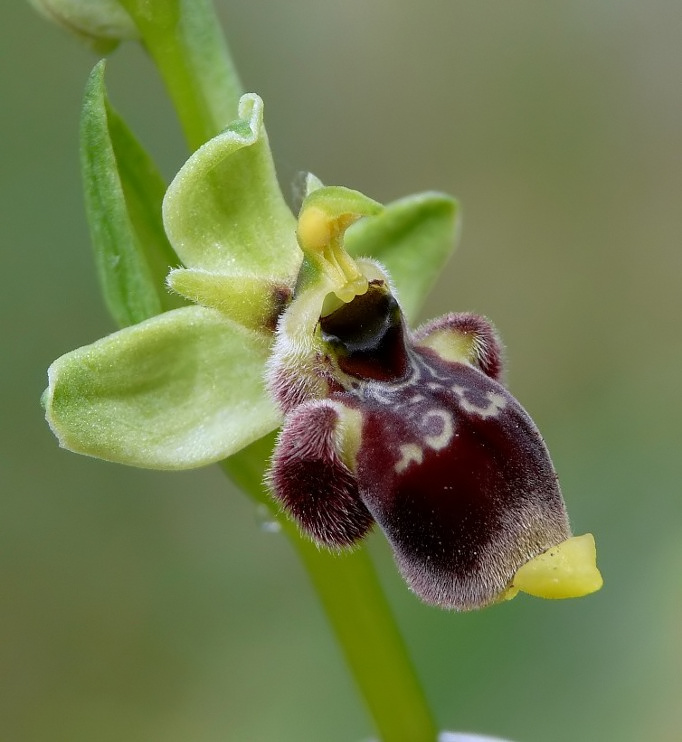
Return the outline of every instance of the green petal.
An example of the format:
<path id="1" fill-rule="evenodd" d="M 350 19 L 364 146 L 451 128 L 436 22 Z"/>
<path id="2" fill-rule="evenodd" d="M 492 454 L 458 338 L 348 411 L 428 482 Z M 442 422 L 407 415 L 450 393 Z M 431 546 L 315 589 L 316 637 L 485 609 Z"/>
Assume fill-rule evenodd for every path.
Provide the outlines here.
<path id="1" fill-rule="evenodd" d="M 109 106 L 104 83 L 104 62 L 100 62 L 92 71 L 86 89 L 81 120 L 81 161 L 86 208 L 100 284 L 109 311 L 120 326 L 134 324 L 179 304 L 165 289 L 164 279 L 170 264 L 178 262 L 165 236 L 161 219 L 161 206 L 165 185 L 151 159 L 135 139 L 123 121 Z"/>
<path id="2" fill-rule="evenodd" d="M 208 464 L 229 456 L 274 429 L 279 423 L 279 415 L 265 393 L 262 376 L 271 344 L 262 336 L 235 325 L 215 310 L 194 306 L 167 312 L 60 357 L 48 370 L 49 386 L 43 397 L 47 419 L 61 446 L 80 453 L 130 465 L 160 469 L 186 469 Z"/>
<path id="3" fill-rule="evenodd" d="M 302 259 L 295 237 L 296 223 L 280 192 L 263 123 L 263 102 L 256 94 L 246 94 L 240 101 L 239 119 L 196 151 L 181 169 L 167 191 L 163 211 L 166 231 L 172 244 L 185 266 L 231 275 L 251 275 L 270 278 L 292 284 Z"/>
<path id="4" fill-rule="evenodd" d="M 195 269 L 177 269 L 170 272 L 167 278 L 168 285 L 175 291 L 187 298 L 204 306 L 216 309 L 231 319 L 249 329 L 267 333 L 271 333 L 275 330 L 278 318 L 291 295 L 291 289 L 285 284 L 277 284 L 267 279 L 253 276 L 232 276 Z"/>
<path id="5" fill-rule="evenodd" d="M 411 196 L 389 204 L 379 215 L 357 222 L 346 232 L 345 245 L 351 255 L 376 258 L 385 266 L 394 281 L 401 305 L 408 318 L 415 319 L 426 297 L 455 246 L 458 209 L 458 203 L 449 196 L 438 193 L 424 193 Z"/>

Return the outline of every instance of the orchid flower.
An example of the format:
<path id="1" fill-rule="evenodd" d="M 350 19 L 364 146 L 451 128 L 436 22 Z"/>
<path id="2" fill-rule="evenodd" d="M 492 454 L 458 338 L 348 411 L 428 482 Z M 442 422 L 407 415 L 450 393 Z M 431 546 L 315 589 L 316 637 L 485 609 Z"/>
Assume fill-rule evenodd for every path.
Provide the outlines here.
<path id="1" fill-rule="evenodd" d="M 575 597 L 601 587 L 592 536 L 573 537 L 550 456 L 534 423 L 502 383 L 502 353 L 497 333 L 487 319 L 468 313 L 449 314 L 412 331 L 410 324 L 454 244 L 457 204 L 438 193 L 419 194 L 384 206 L 353 190 L 324 186 L 310 175 L 298 220 L 292 215 L 279 189 L 263 123 L 263 103 L 256 94 L 242 96 L 238 120 L 193 153 L 167 190 L 163 203 L 163 227 L 177 258 L 166 283 L 185 306 L 170 308 L 167 295 L 150 299 L 142 239 L 123 212 L 120 222 L 133 235 L 122 255 L 114 238 L 102 261 L 111 303 L 130 326 L 59 358 L 49 369 L 49 386 L 43 397 L 48 423 L 65 449 L 137 467 L 184 470 L 223 460 L 281 426 L 267 481 L 274 499 L 314 542 L 332 549 L 352 548 L 377 523 L 391 544 L 398 567 L 412 590 L 425 602 L 456 610 L 477 609 L 524 591 L 542 597 Z M 91 84 L 95 109 L 102 83 L 101 70 Z M 104 105 L 109 127 L 116 120 Z M 116 194 L 116 171 L 108 190 Z"/>

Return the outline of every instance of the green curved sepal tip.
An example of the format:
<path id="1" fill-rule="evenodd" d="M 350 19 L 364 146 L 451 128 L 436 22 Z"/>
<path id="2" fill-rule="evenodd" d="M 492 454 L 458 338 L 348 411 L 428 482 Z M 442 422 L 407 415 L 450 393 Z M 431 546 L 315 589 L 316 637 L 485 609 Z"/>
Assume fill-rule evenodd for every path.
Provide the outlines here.
<path id="1" fill-rule="evenodd" d="M 169 187 L 163 205 L 164 224 L 171 243 L 185 266 L 228 275 L 250 275 L 263 277 L 292 284 L 302 260 L 302 255 L 296 242 L 296 222 L 280 192 L 263 123 L 263 102 L 256 94 L 245 94 L 240 100 L 239 119 L 197 150 L 183 166 Z"/>

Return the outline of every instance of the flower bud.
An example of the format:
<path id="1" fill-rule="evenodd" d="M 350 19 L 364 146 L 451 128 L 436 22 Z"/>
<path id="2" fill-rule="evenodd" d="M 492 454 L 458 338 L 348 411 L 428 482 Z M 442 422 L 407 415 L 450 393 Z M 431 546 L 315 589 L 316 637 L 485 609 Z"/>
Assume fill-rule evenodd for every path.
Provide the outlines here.
<path id="1" fill-rule="evenodd" d="M 74 34 L 98 53 L 106 53 L 112 51 L 120 41 L 138 38 L 139 34 L 133 20 L 117 0 L 28 0 L 31 4 L 45 17 Z"/>

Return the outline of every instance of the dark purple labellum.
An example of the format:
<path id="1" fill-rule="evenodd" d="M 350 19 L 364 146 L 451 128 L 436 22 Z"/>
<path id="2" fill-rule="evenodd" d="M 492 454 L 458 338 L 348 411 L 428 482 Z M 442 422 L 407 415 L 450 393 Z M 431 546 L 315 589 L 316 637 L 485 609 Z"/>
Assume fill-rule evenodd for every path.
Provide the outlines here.
<path id="1" fill-rule="evenodd" d="M 362 537 L 376 520 L 394 549 L 397 564 L 409 585 L 425 602 L 458 610 L 476 609 L 499 599 L 522 564 L 571 536 L 557 479 L 542 437 L 526 412 L 497 380 L 501 371 L 499 343 L 492 327 L 483 318 L 467 314 L 447 315 L 409 337 L 397 305 L 382 283 L 319 322 L 337 383 L 325 400 L 311 400 L 290 410 L 275 454 L 270 479 L 275 496 L 304 531 L 323 544 L 343 547 Z"/>
<path id="2" fill-rule="evenodd" d="M 369 389 L 365 398 L 358 401 L 363 413 L 362 444 L 358 451 L 356 473 L 361 497 L 394 547 L 398 566 L 409 584 L 427 603 L 463 609 L 478 607 L 491 602 L 506 588 L 516 570 L 532 557 L 570 536 L 556 476 L 540 434 L 524 410 L 503 387 L 471 366 L 428 359 L 417 351 L 414 360 L 415 374 L 409 382 L 383 395 Z"/>

